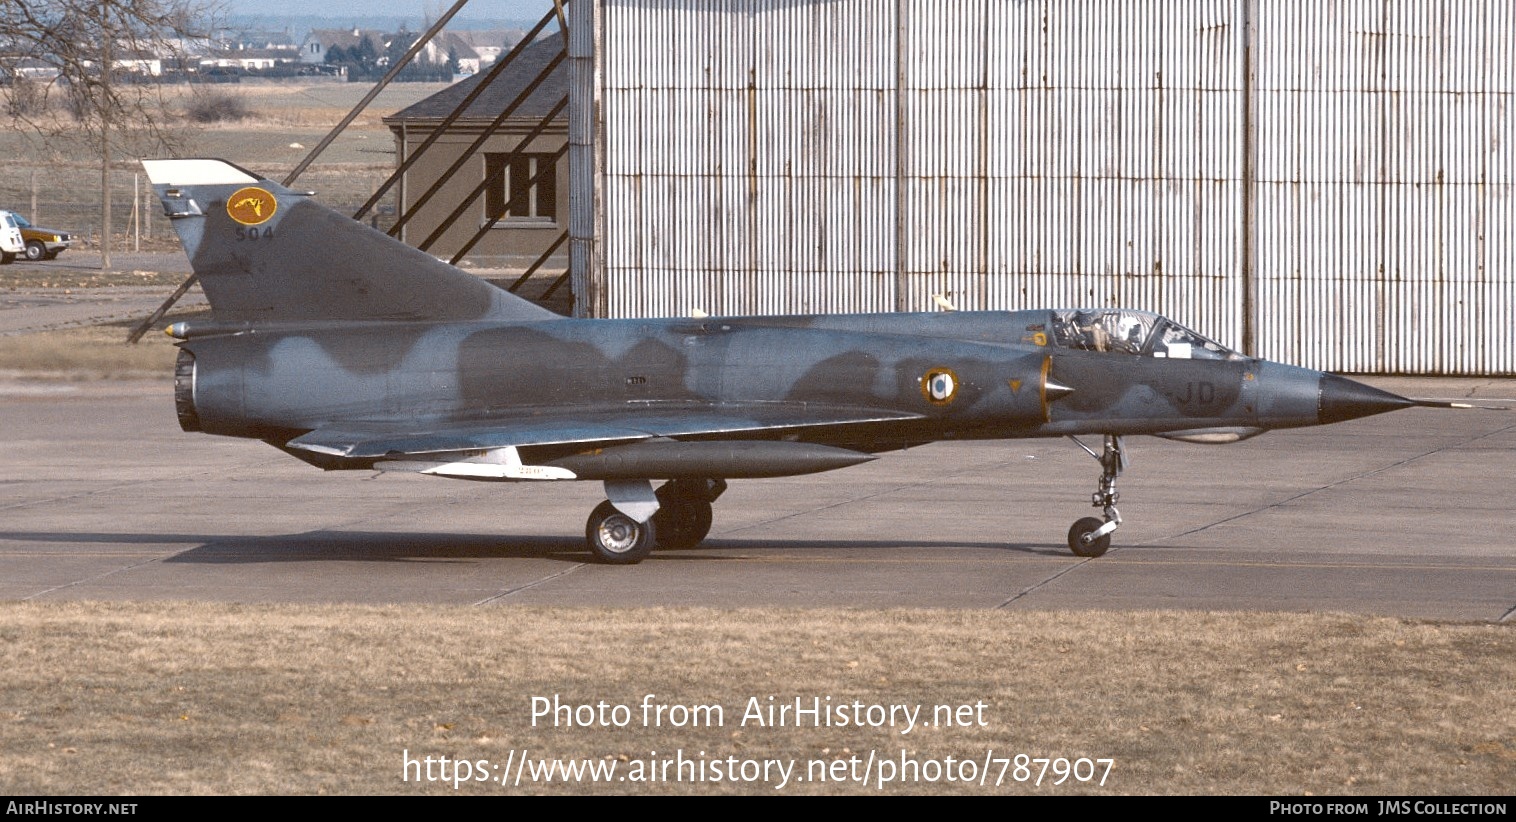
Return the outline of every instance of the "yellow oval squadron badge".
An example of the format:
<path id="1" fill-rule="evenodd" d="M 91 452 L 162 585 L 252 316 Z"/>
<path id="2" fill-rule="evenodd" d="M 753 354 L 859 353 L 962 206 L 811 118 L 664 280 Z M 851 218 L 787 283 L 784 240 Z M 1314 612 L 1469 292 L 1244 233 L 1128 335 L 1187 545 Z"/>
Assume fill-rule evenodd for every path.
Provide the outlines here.
<path id="1" fill-rule="evenodd" d="M 234 193 L 227 201 L 227 212 L 232 219 L 239 223 L 249 226 L 259 225 L 271 219 L 277 208 L 277 200 L 270 192 L 258 187 L 245 187 Z"/>

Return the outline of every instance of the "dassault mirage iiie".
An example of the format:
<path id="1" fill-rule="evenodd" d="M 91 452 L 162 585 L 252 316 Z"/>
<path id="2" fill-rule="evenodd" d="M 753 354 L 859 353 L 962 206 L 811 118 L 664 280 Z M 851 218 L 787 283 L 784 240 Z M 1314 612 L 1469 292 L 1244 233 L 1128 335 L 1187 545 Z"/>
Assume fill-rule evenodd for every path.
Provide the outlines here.
<path id="1" fill-rule="evenodd" d="M 260 439 L 319 468 L 400 471 L 482 481 L 601 480 L 607 497 L 588 517 L 588 548 L 604 563 L 636 563 L 658 547 L 691 547 L 703 541 L 712 525 L 712 506 L 732 479 L 797 475 L 854 466 L 887 451 L 939 440 L 1101 436 L 1099 452 L 1077 441 L 1102 467 L 1092 504 L 1103 516 L 1081 518 L 1069 529 L 1068 545 L 1077 556 L 1101 556 L 1119 525 L 1116 482 L 1126 464 L 1123 436 L 1144 434 L 1191 442 L 1230 443 L 1273 429 L 1332 423 L 1407 407 L 1452 405 L 1408 399 L 1337 376 L 1242 355 L 1152 312 L 1114 309 L 611 320 L 560 317 L 320 205 L 311 198 L 221 160 L 187 159 L 143 161 L 212 308 L 210 316 L 170 326 L 179 343 L 174 400 L 183 430 Z"/>

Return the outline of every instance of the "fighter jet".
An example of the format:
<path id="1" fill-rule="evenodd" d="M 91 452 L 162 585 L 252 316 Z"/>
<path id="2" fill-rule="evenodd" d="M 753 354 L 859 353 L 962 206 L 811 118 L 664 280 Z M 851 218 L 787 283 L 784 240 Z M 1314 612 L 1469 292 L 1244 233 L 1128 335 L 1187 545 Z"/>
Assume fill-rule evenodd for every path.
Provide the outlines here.
<path id="1" fill-rule="evenodd" d="M 143 162 L 212 308 L 209 317 L 176 323 L 175 406 L 183 430 L 258 439 L 319 468 L 409 472 L 466 480 L 507 482 L 600 481 L 607 497 L 588 517 L 585 540 L 597 561 L 619 564 L 639 563 L 654 549 L 695 547 L 709 534 L 715 504 L 730 480 L 808 474 L 864 463 L 882 453 L 935 441 L 1070 437 L 1100 463 L 1100 477 L 1090 502 L 1102 515 L 1079 518 L 1066 535 L 1076 556 L 1101 556 L 1121 522 L 1116 484 L 1128 461 L 1124 437 L 1146 434 L 1199 444 L 1236 442 L 1273 429 L 1329 424 L 1414 406 L 1448 407 L 1454 404 L 1409 399 L 1334 375 L 1243 355 L 1172 320 L 1146 311 L 1109 308 L 796 316 L 577 320 L 556 315 L 318 204 L 313 198 L 221 160 L 178 159 Z M 1101 437 L 1097 450 L 1077 437 Z"/>

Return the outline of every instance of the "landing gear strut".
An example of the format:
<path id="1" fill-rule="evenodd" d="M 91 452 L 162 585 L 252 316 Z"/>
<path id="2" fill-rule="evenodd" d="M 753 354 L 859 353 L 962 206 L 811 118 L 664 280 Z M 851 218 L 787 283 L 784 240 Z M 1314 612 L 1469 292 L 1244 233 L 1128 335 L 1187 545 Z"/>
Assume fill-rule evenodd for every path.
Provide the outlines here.
<path id="1" fill-rule="evenodd" d="M 1098 491 L 1091 496 L 1093 507 L 1103 508 L 1104 519 L 1093 517 L 1082 518 L 1075 522 L 1068 533 L 1068 544 L 1074 554 L 1083 557 L 1099 557 L 1106 553 L 1110 545 L 1110 535 L 1123 523 L 1115 504 L 1120 497 L 1116 489 L 1116 480 L 1126 466 L 1127 458 L 1121 437 L 1116 435 L 1105 435 L 1103 452 L 1098 454 L 1076 438 L 1069 437 L 1102 465 L 1102 471 Z"/>

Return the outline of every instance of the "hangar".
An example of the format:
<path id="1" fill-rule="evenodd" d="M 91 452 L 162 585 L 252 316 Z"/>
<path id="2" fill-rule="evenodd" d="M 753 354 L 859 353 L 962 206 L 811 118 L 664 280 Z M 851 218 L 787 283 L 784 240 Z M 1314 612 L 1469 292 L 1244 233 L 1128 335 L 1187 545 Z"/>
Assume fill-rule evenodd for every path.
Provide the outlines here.
<path id="1" fill-rule="evenodd" d="M 1268 4 L 1250 0 L 1167 3 L 946 0 L 575 0 L 565 5 L 568 67 L 566 241 L 576 315 L 605 317 L 931 310 L 943 300 L 962 310 L 1115 305 L 1164 313 L 1253 355 L 1347 373 L 1516 374 L 1516 211 L 1512 203 L 1516 122 L 1516 14 L 1504 0 L 1346 0 L 1324 4 Z"/>

